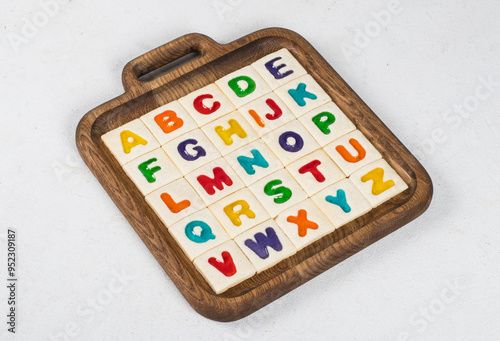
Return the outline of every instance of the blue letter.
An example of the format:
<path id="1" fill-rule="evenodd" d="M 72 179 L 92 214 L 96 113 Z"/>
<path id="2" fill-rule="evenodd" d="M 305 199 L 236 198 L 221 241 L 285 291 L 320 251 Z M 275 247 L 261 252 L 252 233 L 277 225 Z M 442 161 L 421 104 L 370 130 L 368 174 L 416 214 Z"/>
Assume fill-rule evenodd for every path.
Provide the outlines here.
<path id="1" fill-rule="evenodd" d="M 211 229 L 209 225 L 202 221 L 191 221 L 186 225 L 185 229 L 185 233 L 188 238 L 192 241 L 196 243 L 204 243 L 212 239 L 215 239 L 215 235 L 213 234 Z M 193 231 L 197 227 L 201 228 L 201 231 Z"/>
<path id="2" fill-rule="evenodd" d="M 346 200 L 346 195 L 344 190 L 340 189 L 338 190 L 337 191 L 337 195 L 338 196 L 334 197 L 330 195 L 326 196 L 325 200 L 330 203 L 337 205 L 346 213 L 350 213 L 351 209 Z"/>
<path id="3" fill-rule="evenodd" d="M 300 83 L 297 87 L 297 89 L 292 89 L 288 90 L 288 92 L 293 99 L 295 100 L 298 105 L 302 107 L 306 105 L 305 98 L 308 98 L 313 100 L 317 99 L 317 96 L 305 90 L 306 88 L 306 84 L 302 83 Z"/>
<path id="4" fill-rule="evenodd" d="M 253 158 L 245 156 L 239 156 L 238 155 L 237 160 L 247 173 L 247 174 L 251 175 L 255 174 L 255 170 L 253 166 L 258 166 L 263 168 L 267 168 L 269 165 L 268 163 L 262 155 L 257 149 L 253 149 L 252 148 L 251 153 L 253 156 Z"/>

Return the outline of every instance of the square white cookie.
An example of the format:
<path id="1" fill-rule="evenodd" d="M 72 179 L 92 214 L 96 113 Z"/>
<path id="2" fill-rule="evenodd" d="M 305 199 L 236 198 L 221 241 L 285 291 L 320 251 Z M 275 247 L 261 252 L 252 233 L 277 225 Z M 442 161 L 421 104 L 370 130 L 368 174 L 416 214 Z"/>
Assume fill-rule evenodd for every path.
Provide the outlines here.
<path id="1" fill-rule="evenodd" d="M 140 117 L 141 121 L 145 124 L 162 146 L 163 145 L 175 138 L 195 129 L 198 127 L 196 123 L 183 107 L 178 101 L 173 101 L 154 110 Z"/>
<path id="2" fill-rule="evenodd" d="M 347 178 L 326 188 L 315 195 L 311 198 L 314 202 L 323 212 L 334 225 L 337 228 L 352 221 L 370 211 L 373 208 L 367 200 L 350 180 Z"/>
<path id="3" fill-rule="evenodd" d="M 328 102 L 328 103 L 312 110 L 299 118 L 299 120 L 306 128 L 322 147 L 346 134 L 355 130 L 355 126 L 340 109 L 334 102 Z"/>
<path id="4" fill-rule="evenodd" d="M 271 92 L 239 108 L 238 110 L 254 129 L 260 137 L 271 131 L 295 119 L 295 115 L 290 110 L 274 92 Z"/>
<path id="5" fill-rule="evenodd" d="M 297 182 L 289 173 L 286 169 L 282 169 L 269 175 L 249 186 L 249 188 L 255 196 L 262 204 L 272 218 L 276 217 L 279 213 L 292 206 L 306 199 L 307 195 Z"/>
<path id="6" fill-rule="evenodd" d="M 120 165 L 122 165 L 136 158 L 141 155 L 149 152 L 159 147 L 160 145 L 146 126 L 140 119 L 136 119 L 121 126 L 101 136 L 101 138 L 107 147 L 116 158 Z"/>
<path id="7" fill-rule="evenodd" d="M 258 273 L 263 271 L 275 265 L 281 261 L 295 254 L 297 251 L 295 247 L 285 234 L 278 226 L 275 221 L 271 219 L 241 234 L 233 240 L 242 250 L 257 270 Z"/>
<path id="8" fill-rule="evenodd" d="M 226 160 L 247 186 L 262 178 L 283 168 L 283 164 L 262 140 L 257 140 L 229 154 L 224 157 Z"/>
<path id="9" fill-rule="evenodd" d="M 306 199 L 306 200 L 287 209 L 279 214 L 276 220 L 277 225 L 282 229 L 298 250 L 303 248 L 335 230 L 335 226 L 330 221 L 311 199 Z"/>
<path id="10" fill-rule="evenodd" d="M 352 132 L 345 135 L 324 147 L 324 150 L 333 160 L 347 176 L 351 175 L 355 171 L 368 164 L 383 157 L 380 153 L 358 129 Z"/>
<path id="11" fill-rule="evenodd" d="M 220 153 L 206 136 L 200 129 L 196 129 L 176 138 L 166 144 L 162 147 L 167 154 L 181 171 L 185 175 L 206 164 L 220 157 Z"/>
<path id="12" fill-rule="evenodd" d="M 323 150 L 319 149 L 291 163 L 286 168 L 308 195 L 311 196 L 332 184 L 341 180 L 346 177 L 340 169 L 333 161 Z"/>
<path id="13" fill-rule="evenodd" d="M 298 118 L 308 112 L 332 100 L 329 96 L 314 79 L 311 75 L 304 75 L 280 87 L 275 90 L 276 93 L 294 114 Z"/>
<path id="14" fill-rule="evenodd" d="M 298 159 L 320 148 L 320 146 L 307 130 L 298 120 L 294 120 L 278 128 L 263 136 L 262 139 L 285 166 Z"/>
<path id="15" fill-rule="evenodd" d="M 182 97 L 178 100 L 195 121 L 199 127 L 204 125 L 235 110 L 236 109 L 229 99 L 224 95 L 217 85 L 213 83 Z"/>
<path id="16" fill-rule="evenodd" d="M 219 158 L 199 168 L 184 177 L 193 187 L 207 205 L 207 206 L 212 204 L 230 194 L 235 192 L 244 187 L 244 184 L 235 172 L 223 158 Z"/>
<path id="17" fill-rule="evenodd" d="M 234 241 L 230 240 L 210 250 L 196 258 L 193 262 L 195 266 L 207 281 L 217 295 L 253 276 L 256 272 L 255 268 Z"/>
<path id="18" fill-rule="evenodd" d="M 350 179 L 354 184 L 367 199 L 374 208 L 379 205 L 407 189 L 408 185 L 404 181 L 388 163 L 384 159 L 380 159 L 367 165 L 353 173 L 350 177 Z"/>
<path id="19" fill-rule="evenodd" d="M 168 230 L 191 261 L 200 255 L 213 248 L 225 242 L 230 239 L 228 235 L 218 221 L 207 208 L 194 213 L 171 226 Z"/>
<path id="20" fill-rule="evenodd" d="M 147 195 L 145 199 L 166 226 L 168 228 L 178 221 L 206 207 L 205 203 L 188 182 L 183 178 L 181 178 L 161 187 Z"/>
<path id="21" fill-rule="evenodd" d="M 162 149 L 158 148 L 148 153 L 144 154 L 133 160 L 123 166 L 124 170 L 144 196 L 148 194 L 160 187 L 182 177 L 181 173 Z"/>
<path id="22" fill-rule="evenodd" d="M 231 237 L 232 238 L 258 224 L 271 218 L 270 216 L 260 203 L 251 192 L 248 188 L 244 188 L 236 192 L 225 197 L 209 207 L 211 211 Z"/>
<path id="23" fill-rule="evenodd" d="M 246 120 L 242 116 L 239 112 L 235 111 L 207 124 L 201 128 L 206 135 L 223 156 L 249 143 L 258 139 L 258 135 Z"/>
<path id="24" fill-rule="evenodd" d="M 234 105 L 237 108 L 258 98 L 272 91 L 270 87 L 253 67 L 249 65 L 233 72 L 216 81 L 215 83 L 229 99 Z"/>
<path id="25" fill-rule="evenodd" d="M 273 90 L 286 83 L 307 73 L 307 72 L 286 48 L 283 48 L 262 58 L 251 64 L 268 84 Z"/>

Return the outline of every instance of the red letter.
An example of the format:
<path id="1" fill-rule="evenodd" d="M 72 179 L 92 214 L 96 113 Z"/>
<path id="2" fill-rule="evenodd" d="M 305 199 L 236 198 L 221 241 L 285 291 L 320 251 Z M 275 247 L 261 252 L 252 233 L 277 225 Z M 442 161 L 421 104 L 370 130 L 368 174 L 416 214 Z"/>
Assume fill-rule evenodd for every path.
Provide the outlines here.
<path id="1" fill-rule="evenodd" d="M 236 267 L 233 261 L 232 257 L 230 253 L 226 251 L 223 251 L 222 254 L 223 262 L 220 261 L 214 257 L 209 257 L 208 262 L 227 277 L 229 277 L 233 275 L 237 272 Z"/>
<path id="2" fill-rule="evenodd" d="M 208 194 L 211 195 L 215 194 L 215 188 L 221 190 L 224 188 L 223 183 L 230 187 L 234 183 L 229 176 L 225 172 L 222 168 L 216 166 L 213 170 L 214 177 L 213 179 L 205 175 L 201 175 L 197 177 L 198 181 Z"/>
<path id="3" fill-rule="evenodd" d="M 275 120 L 282 116 L 282 111 L 280 107 L 275 103 L 275 101 L 270 98 L 269 97 L 266 101 L 266 104 L 272 109 L 274 113 L 272 114 L 267 113 L 266 115 L 265 115 L 267 119 L 271 120 Z"/>
<path id="4" fill-rule="evenodd" d="M 209 94 L 204 94 L 195 98 L 194 102 L 193 103 L 194 108 L 200 113 L 204 115 L 208 115 L 214 112 L 220 108 L 221 107 L 221 103 L 217 101 L 214 101 L 211 108 L 206 106 L 203 104 L 203 100 L 208 98 L 209 99 L 213 98 L 213 96 Z"/>
<path id="5" fill-rule="evenodd" d="M 299 173 L 302 174 L 307 173 L 305 172 L 310 172 L 318 182 L 322 182 L 326 181 L 324 175 L 316 168 L 322 163 L 318 160 L 314 160 L 299 168 Z"/>

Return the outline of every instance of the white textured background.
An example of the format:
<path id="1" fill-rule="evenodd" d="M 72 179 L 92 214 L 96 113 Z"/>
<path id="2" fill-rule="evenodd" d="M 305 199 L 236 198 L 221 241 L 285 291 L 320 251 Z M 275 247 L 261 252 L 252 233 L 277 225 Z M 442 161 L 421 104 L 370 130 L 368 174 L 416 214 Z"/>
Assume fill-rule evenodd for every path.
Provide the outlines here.
<path id="1" fill-rule="evenodd" d="M 390 1 L 289 1 L 193 0 L 60 1 L 51 18 L 43 14 L 43 4 L 52 0 L 0 1 L 0 283 L 5 283 L 6 231 L 9 226 L 18 230 L 18 340 L 116 340 L 139 339 L 170 340 L 180 339 L 241 340 L 259 339 L 282 340 L 322 339 L 335 340 L 497 340 L 500 332 L 499 180 L 500 92 L 500 3 L 495 0 L 401 1 L 400 9 L 380 25 L 373 14 L 391 8 Z M 73 141 L 77 121 L 89 110 L 122 93 L 121 70 L 128 61 L 149 50 L 186 33 L 201 32 L 224 44 L 255 30 L 277 25 L 297 31 L 308 39 L 400 139 L 421 161 L 433 178 L 435 193 L 431 206 L 425 215 L 244 320 L 232 323 L 217 323 L 199 316 L 189 306 L 80 159 Z M 0 284 L 0 340 L 11 339 L 6 330 L 6 284 Z M 25 30 L 33 21 L 40 26 L 30 33 Z M 123 273 L 121 285 L 114 279 Z M 119 289 L 110 294 L 109 285 Z M 481 84 L 490 79 L 488 89 Z"/>

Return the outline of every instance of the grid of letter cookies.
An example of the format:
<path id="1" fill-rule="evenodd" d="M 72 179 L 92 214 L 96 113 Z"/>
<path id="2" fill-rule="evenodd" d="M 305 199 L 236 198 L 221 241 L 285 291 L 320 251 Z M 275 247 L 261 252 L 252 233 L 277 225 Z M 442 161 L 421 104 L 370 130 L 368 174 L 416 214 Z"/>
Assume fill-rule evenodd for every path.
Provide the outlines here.
<path id="1" fill-rule="evenodd" d="M 156 109 L 103 135 L 103 141 L 187 256 L 217 294 L 269 268 L 345 224 L 357 218 L 406 189 L 407 185 L 382 157 L 380 153 L 355 126 L 314 79 L 285 48 L 267 56 L 177 100 Z"/>

